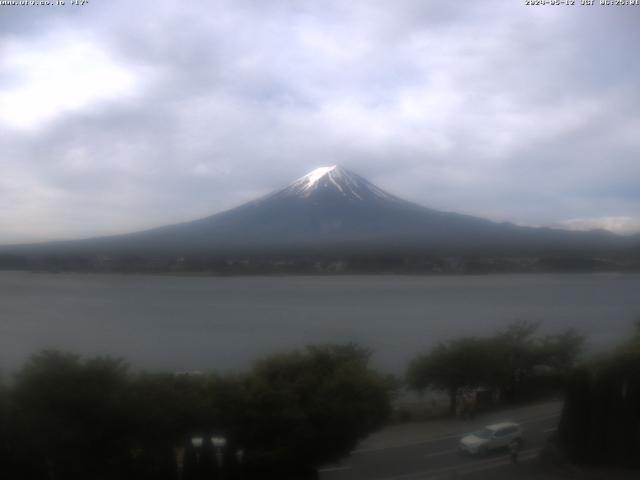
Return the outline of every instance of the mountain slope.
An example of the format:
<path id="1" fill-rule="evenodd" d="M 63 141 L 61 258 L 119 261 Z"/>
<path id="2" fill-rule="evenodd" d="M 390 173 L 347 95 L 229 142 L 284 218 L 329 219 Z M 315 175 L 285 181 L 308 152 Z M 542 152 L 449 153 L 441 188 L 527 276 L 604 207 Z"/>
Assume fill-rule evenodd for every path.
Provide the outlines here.
<path id="1" fill-rule="evenodd" d="M 358 253 L 364 252 L 419 253 L 522 253 L 564 251 L 595 253 L 624 245 L 625 239 L 605 231 L 577 232 L 540 228 L 529 228 L 494 222 L 471 216 L 437 211 L 405 201 L 380 189 L 359 175 L 337 166 L 319 168 L 300 178 L 288 186 L 265 197 L 230 210 L 199 220 L 126 235 L 85 240 L 16 247 L 12 251 L 87 255 L 110 254 L 163 255 L 219 254 L 276 251 L 288 253 L 323 252 Z"/>

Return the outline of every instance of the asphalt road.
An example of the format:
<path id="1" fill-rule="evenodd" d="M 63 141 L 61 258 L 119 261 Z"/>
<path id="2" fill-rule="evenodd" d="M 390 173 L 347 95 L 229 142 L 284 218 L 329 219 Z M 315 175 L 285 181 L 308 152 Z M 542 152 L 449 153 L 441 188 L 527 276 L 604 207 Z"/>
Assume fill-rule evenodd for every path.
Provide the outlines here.
<path id="1" fill-rule="evenodd" d="M 456 478 L 480 479 L 485 478 L 499 479 L 524 478 L 532 478 L 530 465 L 537 456 L 549 435 L 556 429 L 561 406 L 558 402 L 557 410 L 541 414 L 532 408 L 530 412 L 520 411 L 518 417 L 501 417 L 498 412 L 484 418 L 479 418 L 469 423 L 469 431 L 475 430 L 482 425 L 504 420 L 514 420 L 524 427 L 524 446 L 520 453 L 518 464 L 513 465 L 506 450 L 492 452 L 485 457 L 476 458 L 461 454 L 458 450 L 458 441 L 465 431 L 457 431 L 438 438 L 402 445 L 356 450 L 340 464 L 324 468 L 319 471 L 321 480 L 430 480 Z"/>

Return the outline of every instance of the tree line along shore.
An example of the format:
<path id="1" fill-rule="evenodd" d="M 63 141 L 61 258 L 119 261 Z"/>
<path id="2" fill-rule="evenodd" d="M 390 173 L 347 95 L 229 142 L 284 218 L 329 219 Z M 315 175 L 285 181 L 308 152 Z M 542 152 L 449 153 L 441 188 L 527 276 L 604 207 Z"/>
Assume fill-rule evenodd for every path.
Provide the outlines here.
<path id="1" fill-rule="evenodd" d="M 225 375 L 213 373 L 149 373 L 132 371 L 122 359 L 106 357 L 84 358 L 68 352 L 44 351 L 32 355 L 15 375 L 0 384 L 0 477 L 29 480 L 120 479 L 313 479 L 319 466 L 339 460 L 355 448 L 359 441 L 391 420 L 394 396 L 402 388 L 443 391 L 449 398 L 448 415 L 469 414 L 469 409 L 489 408 L 531 400 L 552 393 L 565 392 L 565 403 L 554 450 L 563 461 L 588 464 L 640 466 L 640 323 L 634 336 L 611 352 L 596 359 L 583 359 L 581 353 L 584 337 L 572 330 L 545 336 L 539 335 L 537 323 L 517 322 L 490 336 L 457 338 L 439 344 L 410 361 L 404 378 L 394 378 L 370 367 L 371 351 L 353 344 L 316 345 L 261 358 L 247 372 Z"/>

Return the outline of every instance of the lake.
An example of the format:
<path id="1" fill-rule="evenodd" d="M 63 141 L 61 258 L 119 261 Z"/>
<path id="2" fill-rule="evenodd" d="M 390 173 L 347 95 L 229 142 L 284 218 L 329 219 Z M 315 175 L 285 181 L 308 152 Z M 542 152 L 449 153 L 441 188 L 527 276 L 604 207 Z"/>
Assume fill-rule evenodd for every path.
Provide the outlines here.
<path id="1" fill-rule="evenodd" d="M 604 349 L 631 333 L 633 321 L 640 316 L 640 274 L 601 274 L 445 276 L 192 277 L 102 274 L 55 274 L 0 271 L 0 371 L 10 371 L 21 365 L 28 355 L 43 348 L 61 348 L 84 354 L 109 354 L 126 358 L 134 368 L 181 370 L 237 370 L 247 368 L 258 356 L 315 342 L 355 342 L 373 349 L 375 366 L 399 374 L 413 356 L 437 342 L 468 334 L 487 335 L 517 319 L 540 320 L 542 332 L 558 332 L 567 327 L 575 327 L 588 336 L 588 346 L 591 351 Z"/>

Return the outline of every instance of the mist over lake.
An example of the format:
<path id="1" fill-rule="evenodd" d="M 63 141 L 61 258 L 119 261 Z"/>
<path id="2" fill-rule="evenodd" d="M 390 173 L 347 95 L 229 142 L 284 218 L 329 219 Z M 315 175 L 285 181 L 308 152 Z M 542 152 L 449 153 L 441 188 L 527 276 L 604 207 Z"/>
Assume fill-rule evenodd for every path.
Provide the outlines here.
<path id="1" fill-rule="evenodd" d="M 21 365 L 27 356 L 43 348 L 58 348 L 85 354 L 106 354 L 125 357 L 135 368 L 181 370 L 239 370 L 247 367 L 261 355 L 318 342 L 355 342 L 374 349 L 374 364 L 387 371 L 401 373 L 412 356 L 437 342 L 467 334 L 487 335 L 517 319 L 542 321 L 541 332 L 554 333 L 571 326 L 588 336 L 587 345 L 591 352 L 606 348 L 630 333 L 634 320 L 640 316 L 640 274 L 601 274 L 450 276 L 184 277 L 104 274 L 54 274 L 0 271 L 0 370 L 7 372 Z"/>

